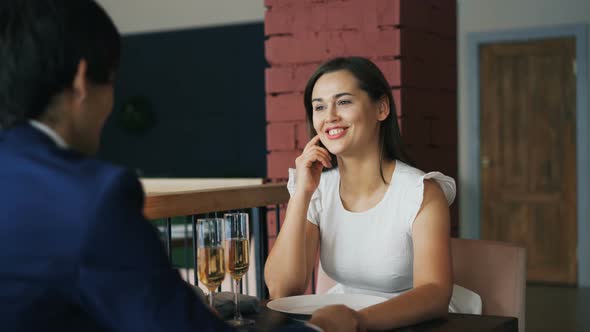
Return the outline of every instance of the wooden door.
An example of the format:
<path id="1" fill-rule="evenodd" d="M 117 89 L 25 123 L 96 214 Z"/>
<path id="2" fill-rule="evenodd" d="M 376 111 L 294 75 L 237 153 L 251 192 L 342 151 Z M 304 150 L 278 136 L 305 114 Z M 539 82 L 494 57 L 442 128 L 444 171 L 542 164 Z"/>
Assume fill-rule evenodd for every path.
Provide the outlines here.
<path id="1" fill-rule="evenodd" d="M 480 110 L 482 210 L 482 238 L 515 243 L 527 247 L 527 280 L 572 285 L 577 283 L 576 164 L 575 100 L 575 38 L 560 38 L 534 41 L 492 44 L 480 47 Z"/>

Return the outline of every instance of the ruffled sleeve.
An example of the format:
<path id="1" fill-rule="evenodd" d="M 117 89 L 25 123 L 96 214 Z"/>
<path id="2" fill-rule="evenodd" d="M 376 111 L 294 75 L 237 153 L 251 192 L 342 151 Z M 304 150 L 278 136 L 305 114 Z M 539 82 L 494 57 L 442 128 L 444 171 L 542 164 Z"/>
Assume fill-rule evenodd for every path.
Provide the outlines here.
<path id="1" fill-rule="evenodd" d="M 414 186 L 410 188 L 411 191 L 408 196 L 410 202 L 409 207 L 410 207 L 407 222 L 411 233 L 411 231 L 414 220 L 415 220 L 423 201 L 424 191 L 424 180 L 429 179 L 435 180 L 439 185 L 443 192 L 447 200 L 449 206 L 452 204 L 456 196 L 456 185 L 454 179 L 439 172 L 430 172 L 418 177 L 418 178 Z"/>
<path id="2" fill-rule="evenodd" d="M 320 222 L 321 206 L 321 202 L 320 187 L 312 195 L 308 209 L 307 216 L 308 221 L 318 226 Z M 291 197 L 293 197 L 295 193 L 296 185 L 296 170 L 292 168 L 289 168 L 289 177 L 288 181 L 287 186 L 288 191 Z"/>

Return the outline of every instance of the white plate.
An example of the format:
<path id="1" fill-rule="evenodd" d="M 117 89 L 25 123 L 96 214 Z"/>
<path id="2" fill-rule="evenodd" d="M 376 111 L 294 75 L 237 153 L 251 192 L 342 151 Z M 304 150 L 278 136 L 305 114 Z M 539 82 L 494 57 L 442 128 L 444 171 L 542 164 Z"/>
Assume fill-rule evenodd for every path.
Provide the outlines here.
<path id="1" fill-rule="evenodd" d="M 347 306 L 355 310 L 359 310 L 364 308 L 387 300 L 388 299 L 372 295 L 356 294 L 317 294 L 315 295 L 304 295 L 288 297 L 274 300 L 267 303 L 267 307 L 274 310 L 290 314 L 305 315 L 311 315 L 314 311 L 327 305 L 342 304 Z"/>

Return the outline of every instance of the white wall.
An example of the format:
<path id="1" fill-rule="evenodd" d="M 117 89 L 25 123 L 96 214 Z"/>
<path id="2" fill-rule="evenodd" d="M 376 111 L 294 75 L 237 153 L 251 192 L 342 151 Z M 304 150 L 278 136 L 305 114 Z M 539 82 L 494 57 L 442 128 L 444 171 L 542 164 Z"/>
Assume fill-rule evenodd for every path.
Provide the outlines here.
<path id="1" fill-rule="evenodd" d="M 458 55 L 459 77 L 459 169 L 461 190 L 462 194 L 460 203 L 461 213 L 461 234 L 465 237 L 464 231 L 470 233 L 469 227 L 464 227 L 476 214 L 473 195 L 466 194 L 473 188 L 475 179 L 471 178 L 469 147 L 474 138 L 469 136 L 469 120 L 472 119 L 471 112 L 477 112 L 478 110 L 469 109 L 468 99 L 474 92 L 474 87 L 468 85 L 468 77 L 474 74 L 469 72 L 468 65 L 469 61 L 467 39 L 468 34 L 474 32 L 496 32 L 504 30 L 509 30 L 529 28 L 546 28 L 557 25 L 586 24 L 590 27 L 590 0 L 458 0 L 458 42 L 459 46 Z M 583 278 L 580 282 L 590 287 L 590 262 L 585 261 Z M 582 248 L 588 247 L 590 236 L 584 236 Z M 586 226 L 590 221 L 584 221 L 584 232 L 588 233 L 590 226 Z M 578 71 L 578 75 L 590 76 L 588 72 L 582 73 Z M 577 185 L 589 187 L 590 183 L 580 183 Z"/>
<path id="2" fill-rule="evenodd" d="M 105 9 L 113 19 L 120 31 L 125 34 L 189 28 L 256 22 L 263 22 L 265 9 L 263 0 L 97 0 Z"/>

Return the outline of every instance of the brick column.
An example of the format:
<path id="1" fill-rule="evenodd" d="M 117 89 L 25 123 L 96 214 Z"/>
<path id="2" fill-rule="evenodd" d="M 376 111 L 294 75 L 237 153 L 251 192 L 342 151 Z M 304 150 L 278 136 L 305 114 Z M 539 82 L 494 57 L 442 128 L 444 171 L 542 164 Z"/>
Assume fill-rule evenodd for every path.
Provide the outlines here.
<path id="1" fill-rule="evenodd" d="M 294 166 L 294 161 L 308 140 L 303 102 L 303 91 L 307 80 L 320 63 L 337 56 L 362 56 L 371 59 L 381 68 L 392 87 L 403 138 L 408 152 L 418 167 L 425 171 L 438 170 L 457 179 L 456 29 L 456 0 L 264 0 L 267 8 L 265 17 L 266 57 L 270 67 L 266 69 L 266 103 L 268 166 L 267 176 L 272 181 L 284 181 L 287 177 L 287 169 Z M 457 234 L 457 200 L 452 209 L 453 234 Z M 269 227 L 272 246 L 275 218 L 269 214 Z"/>

